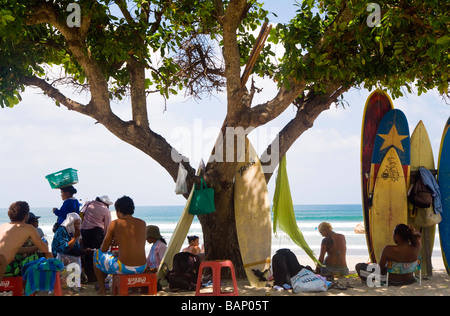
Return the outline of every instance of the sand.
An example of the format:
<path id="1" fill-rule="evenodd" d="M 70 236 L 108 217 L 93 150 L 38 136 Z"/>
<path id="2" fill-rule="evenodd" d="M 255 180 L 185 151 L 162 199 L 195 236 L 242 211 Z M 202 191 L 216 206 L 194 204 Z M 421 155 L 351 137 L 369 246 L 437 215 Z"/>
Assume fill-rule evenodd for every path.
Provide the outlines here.
<path id="1" fill-rule="evenodd" d="M 350 276 L 346 277 L 335 278 L 334 283 L 340 286 L 330 289 L 325 292 L 311 293 L 294 293 L 290 290 L 277 291 L 270 287 L 258 288 L 249 286 L 247 280 L 238 280 L 238 284 L 239 296 L 263 296 L 268 297 L 277 296 L 450 296 L 450 279 L 445 270 L 441 257 L 433 258 L 433 275 L 431 278 L 423 277 L 421 286 L 417 283 L 410 285 L 401 286 L 379 287 L 370 287 L 357 276 L 353 266 L 360 262 L 366 262 L 366 258 L 354 257 L 349 256 L 347 259 L 348 266 L 350 270 Z M 67 293 L 66 296 L 97 296 L 94 284 L 83 285 L 80 293 Z M 195 296 L 195 292 L 170 292 L 168 286 L 163 286 L 163 291 L 158 292 L 157 296 L 164 296 L 168 297 L 173 296 L 179 297 L 186 296 Z M 306 265 L 310 264 L 307 257 L 300 256 L 298 259 L 301 264 Z M 231 281 L 227 281 L 223 288 L 226 290 L 232 290 Z M 48 294 L 38 292 L 37 296 L 47 296 Z M 129 295 L 140 296 L 143 294 L 136 293 Z M 110 290 L 106 295 L 111 296 Z"/>
<path id="2" fill-rule="evenodd" d="M 417 283 L 410 285 L 401 286 L 379 287 L 370 287 L 357 276 L 351 275 L 348 277 L 335 278 L 335 283 L 339 284 L 342 289 L 338 288 L 329 289 L 325 292 L 309 293 L 294 293 L 290 290 L 277 291 L 270 287 L 262 288 L 258 288 L 249 286 L 247 280 L 238 280 L 238 284 L 239 296 L 450 296 L 450 278 L 444 270 L 434 270 L 432 278 L 422 278 L 422 286 Z M 94 284 L 84 285 L 79 293 L 68 293 L 67 296 L 97 296 Z M 195 292 L 185 291 L 187 292 L 170 292 L 168 288 L 164 286 L 163 291 L 158 292 L 157 296 L 195 296 Z M 49 296 L 45 293 L 38 293 L 37 296 Z M 135 293 L 129 296 L 139 296 L 143 294 Z M 225 290 L 231 290 L 233 287 L 224 287 Z M 106 295 L 112 295 L 110 291 Z M 355 273 L 353 270 L 349 273 Z"/>

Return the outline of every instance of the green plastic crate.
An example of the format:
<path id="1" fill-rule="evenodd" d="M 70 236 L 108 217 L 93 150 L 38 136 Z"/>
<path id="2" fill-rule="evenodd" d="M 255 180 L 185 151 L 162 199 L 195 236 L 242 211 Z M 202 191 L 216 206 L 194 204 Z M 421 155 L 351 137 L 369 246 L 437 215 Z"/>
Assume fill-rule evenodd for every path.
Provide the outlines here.
<path id="1" fill-rule="evenodd" d="M 78 179 L 77 170 L 72 168 L 68 168 L 48 175 L 45 177 L 48 181 L 52 189 L 55 189 L 72 185 L 78 183 Z"/>

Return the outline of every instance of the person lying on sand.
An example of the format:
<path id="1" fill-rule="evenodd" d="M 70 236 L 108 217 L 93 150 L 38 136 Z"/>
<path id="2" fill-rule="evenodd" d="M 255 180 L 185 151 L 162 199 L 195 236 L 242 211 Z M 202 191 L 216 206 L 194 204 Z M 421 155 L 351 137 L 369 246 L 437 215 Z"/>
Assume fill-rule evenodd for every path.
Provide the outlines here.
<path id="1" fill-rule="evenodd" d="M 43 242 L 34 226 L 26 223 L 28 219 L 30 209 L 27 202 L 18 201 L 11 204 L 8 211 L 8 215 L 11 221 L 10 223 L 5 223 L 0 226 L 0 281 L 2 280 L 7 266 L 13 260 L 15 255 L 23 244 L 30 238 L 33 244 L 44 254 L 46 258 L 53 258 L 52 254 L 49 250 L 47 244 Z"/>

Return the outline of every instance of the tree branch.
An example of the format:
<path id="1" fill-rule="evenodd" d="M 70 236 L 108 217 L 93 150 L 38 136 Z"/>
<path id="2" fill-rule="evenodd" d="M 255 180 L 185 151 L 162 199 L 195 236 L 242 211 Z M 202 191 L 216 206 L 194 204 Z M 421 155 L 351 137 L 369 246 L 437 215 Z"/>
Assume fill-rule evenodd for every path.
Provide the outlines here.
<path id="1" fill-rule="evenodd" d="M 87 32 L 87 26 L 89 22 L 83 21 L 81 29 L 71 28 L 59 18 L 59 12 L 57 7 L 49 3 L 41 3 L 29 12 L 31 13 L 26 21 L 27 25 L 35 25 L 43 23 L 47 23 L 56 27 L 61 33 L 66 40 L 67 45 L 74 57 L 79 63 L 85 72 L 91 87 L 91 94 L 92 98 L 91 103 L 100 116 L 109 116 L 111 112 L 109 105 L 109 95 L 107 82 L 101 70 L 95 60 L 90 57 L 87 49 L 84 43 L 85 38 L 81 36 L 83 32 Z"/>
<path id="2" fill-rule="evenodd" d="M 224 14 L 223 0 L 215 0 L 215 7 L 218 17 L 219 24 L 220 23 L 222 23 L 221 20 Z"/>
<path id="3" fill-rule="evenodd" d="M 287 79 L 289 88 L 284 85 L 280 88 L 276 97 L 268 102 L 252 107 L 243 108 L 239 115 L 241 119 L 240 122 L 241 126 L 246 127 L 257 127 L 269 122 L 277 117 L 306 89 L 306 81 L 303 79 L 297 80 L 291 77 Z M 325 51 L 331 43 L 330 39 L 333 32 L 332 22 L 315 46 L 315 50 L 321 51 Z M 346 2 L 343 0 L 339 13 L 335 19 L 338 23 L 346 22 L 348 23 L 352 18 L 351 11 Z M 311 67 L 316 67 L 313 60 L 311 60 L 308 53 L 303 57 L 305 62 L 309 60 Z M 333 84 L 330 86 L 334 87 L 337 85 Z"/>
<path id="4" fill-rule="evenodd" d="M 336 102 L 337 98 L 349 89 L 350 87 L 341 86 L 339 83 L 329 83 L 326 95 L 316 95 L 311 91 L 300 106 L 296 115 L 279 133 L 274 140 L 268 147 L 261 156 L 260 160 L 264 168 L 266 179 L 268 183 L 272 175 L 279 162 L 294 143 L 304 132 L 312 127 L 314 122 L 321 113 L 326 110 L 329 109 L 332 103 Z"/>
<path id="5" fill-rule="evenodd" d="M 125 122 L 113 114 L 107 118 L 102 118 L 101 122 L 109 131 L 120 139 L 135 147 L 148 155 L 161 165 L 170 175 L 175 182 L 178 174 L 178 159 L 184 158 L 180 153 L 167 142 L 165 138 L 149 129 L 142 128 L 133 122 Z M 96 114 L 91 103 L 85 105 L 77 102 L 63 95 L 59 90 L 48 83 L 43 79 L 35 77 L 25 77 L 23 83 L 28 86 L 34 86 L 39 88 L 51 98 L 60 103 L 69 109 L 91 117 L 97 120 Z M 188 172 L 187 182 L 190 187 L 195 181 L 195 171 L 188 162 L 182 162 Z"/>
<path id="6" fill-rule="evenodd" d="M 275 98 L 267 102 L 251 108 L 246 108 L 241 114 L 240 126 L 247 127 L 257 127 L 266 124 L 280 115 L 304 90 L 306 86 L 304 79 L 301 82 L 290 79 L 290 87 L 282 86 Z"/>
<path id="7" fill-rule="evenodd" d="M 241 88 L 241 83 L 240 74 L 241 70 L 240 65 L 240 55 L 236 32 L 241 20 L 241 17 L 247 6 L 247 0 L 232 0 L 228 5 L 222 20 L 223 34 L 223 44 L 224 46 L 223 53 L 225 64 L 225 75 L 227 79 L 227 89 L 228 107 L 227 111 L 231 125 L 233 124 L 234 116 L 242 111 L 244 105 L 241 99 L 245 90 Z"/>
<path id="8" fill-rule="evenodd" d="M 44 92 L 51 98 L 67 107 L 69 109 L 80 113 L 85 115 L 92 116 L 92 108 L 91 104 L 84 105 L 73 100 L 69 98 L 62 94 L 59 90 L 48 83 L 43 79 L 32 76 L 33 77 L 24 77 L 23 83 L 28 86 L 34 86 L 40 88 Z"/>
<path id="9" fill-rule="evenodd" d="M 150 33 L 154 33 L 157 32 L 158 29 L 162 20 L 163 15 L 171 3 L 171 1 L 165 1 L 160 11 L 156 11 L 155 9 L 155 21 L 152 25 L 150 32 Z M 149 16 L 147 17 L 147 21 L 148 23 Z M 150 4 L 148 4 L 148 8 L 150 8 Z"/>
<path id="10" fill-rule="evenodd" d="M 145 79 L 145 66 L 137 61 L 132 57 L 127 61 L 127 68 L 130 75 L 130 79 L 131 101 L 133 120 L 137 126 L 147 129 L 149 128 L 149 124 L 147 106 L 146 98 Z"/>
<path id="11" fill-rule="evenodd" d="M 135 22 L 130 13 L 128 10 L 126 1 L 122 0 L 115 0 L 115 2 L 119 8 L 125 19 L 128 23 L 128 24 L 133 25 L 135 24 Z"/>

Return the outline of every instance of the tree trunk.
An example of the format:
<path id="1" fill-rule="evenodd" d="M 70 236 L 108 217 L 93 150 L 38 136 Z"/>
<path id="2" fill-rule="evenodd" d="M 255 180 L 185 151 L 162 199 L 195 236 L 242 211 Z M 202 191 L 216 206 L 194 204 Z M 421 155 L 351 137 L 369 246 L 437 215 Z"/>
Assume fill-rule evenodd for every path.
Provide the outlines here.
<path id="1" fill-rule="evenodd" d="M 246 276 L 241 257 L 236 228 L 234 213 L 234 187 L 233 185 L 224 190 L 219 189 L 215 190 L 215 199 L 216 211 L 210 214 L 198 216 L 202 226 L 205 246 L 206 247 L 205 251 L 207 255 L 206 259 L 216 260 L 223 259 L 231 260 L 235 268 L 236 276 L 238 278 L 245 278 Z"/>

